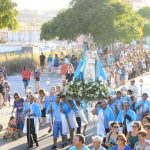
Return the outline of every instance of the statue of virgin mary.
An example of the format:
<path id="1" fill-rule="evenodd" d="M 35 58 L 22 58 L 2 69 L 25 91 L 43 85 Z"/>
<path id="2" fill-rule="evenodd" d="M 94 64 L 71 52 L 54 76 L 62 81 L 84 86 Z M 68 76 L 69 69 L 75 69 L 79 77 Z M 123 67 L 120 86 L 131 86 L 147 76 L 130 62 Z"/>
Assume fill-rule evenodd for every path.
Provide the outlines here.
<path id="1" fill-rule="evenodd" d="M 107 80 L 105 73 L 105 72 L 98 56 L 97 53 L 96 49 L 93 43 L 90 43 L 89 46 L 89 50 L 85 52 L 85 54 L 84 58 L 80 61 L 78 66 L 74 74 L 74 79 L 77 80 L 82 80 L 86 81 L 87 80 L 91 80 L 95 81 L 96 79 Z"/>

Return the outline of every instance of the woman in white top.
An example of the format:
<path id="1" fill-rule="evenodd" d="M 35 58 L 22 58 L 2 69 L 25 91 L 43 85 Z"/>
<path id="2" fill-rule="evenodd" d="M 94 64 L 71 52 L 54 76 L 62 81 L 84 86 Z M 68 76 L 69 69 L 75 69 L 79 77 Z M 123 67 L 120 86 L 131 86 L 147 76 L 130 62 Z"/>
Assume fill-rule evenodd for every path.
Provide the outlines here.
<path id="1" fill-rule="evenodd" d="M 144 125 L 144 129 L 147 133 L 146 138 L 146 140 L 144 140 L 150 144 L 150 123 L 148 123 Z"/>
<path id="2" fill-rule="evenodd" d="M 46 114 L 45 101 L 46 95 L 44 90 L 42 89 L 39 90 L 38 104 L 39 104 L 42 115 L 41 116 L 41 122 L 40 120 L 41 126 L 44 126 L 46 122 Z"/>
<path id="3" fill-rule="evenodd" d="M 138 134 L 138 141 L 135 145 L 134 150 L 149 150 L 150 146 L 150 144 L 146 141 L 146 137 L 147 135 L 146 131 L 140 131 Z"/>

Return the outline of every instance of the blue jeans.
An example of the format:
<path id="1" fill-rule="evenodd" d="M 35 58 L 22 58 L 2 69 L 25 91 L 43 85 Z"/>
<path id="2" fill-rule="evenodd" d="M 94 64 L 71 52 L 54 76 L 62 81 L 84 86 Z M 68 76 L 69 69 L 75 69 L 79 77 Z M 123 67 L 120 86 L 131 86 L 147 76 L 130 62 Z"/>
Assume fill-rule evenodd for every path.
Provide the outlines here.
<path id="1" fill-rule="evenodd" d="M 29 85 L 29 81 L 31 80 L 23 79 L 24 86 L 25 88 Z"/>
<path id="2" fill-rule="evenodd" d="M 59 130 L 61 134 L 62 137 L 62 122 L 60 121 L 58 122 L 54 122 L 53 129 L 53 136 L 54 138 L 58 138 L 59 136 Z"/>

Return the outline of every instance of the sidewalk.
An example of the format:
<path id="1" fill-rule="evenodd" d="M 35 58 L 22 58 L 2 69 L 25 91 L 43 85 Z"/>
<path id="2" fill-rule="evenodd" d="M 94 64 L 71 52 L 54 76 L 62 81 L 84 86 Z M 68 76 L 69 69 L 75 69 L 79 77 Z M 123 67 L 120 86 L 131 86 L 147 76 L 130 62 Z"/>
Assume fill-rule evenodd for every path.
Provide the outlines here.
<path id="1" fill-rule="evenodd" d="M 139 84 L 139 80 L 142 79 L 143 79 L 142 93 L 147 93 L 150 97 L 150 72 L 147 72 L 142 75 L 135 78 L 134 77 L 135 83 L 136 86 L 137 84 L 139 91 L 138 89 L 139 94 L 138 92 L 138 97 L 141 97 L 141 88 Z M 130 81 L 127 81 L 125 85 L 126 86 L 121 86 L 117 88 L 116 89 L 116 90 L 120 90 L 122 87 L 126 87 L 128 90 L 128 88 L 130 85 Z"/>

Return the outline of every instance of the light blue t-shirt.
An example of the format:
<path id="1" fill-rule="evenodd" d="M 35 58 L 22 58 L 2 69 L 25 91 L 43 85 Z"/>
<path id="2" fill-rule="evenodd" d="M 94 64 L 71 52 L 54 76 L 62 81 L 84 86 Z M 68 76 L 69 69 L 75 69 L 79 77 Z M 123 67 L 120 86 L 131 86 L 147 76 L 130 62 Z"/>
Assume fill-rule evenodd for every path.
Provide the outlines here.
<path id="1" fill-rule="evenodd" d="M 59 104 L 55 102 L 54 101 L 52 105 L 53 109 L 53 115 L 55 118 L 55 122 L 60 122 L 61 121 L 61 117 L 60 104 Z"/>
<path id="2" fill-rule="evenodd" d="M 85 145 L 83 145 L 82 150 L 91 150 Z M 70 150 L 77 150 L 76 146 L 73 146 L 68 149 Z"/>

